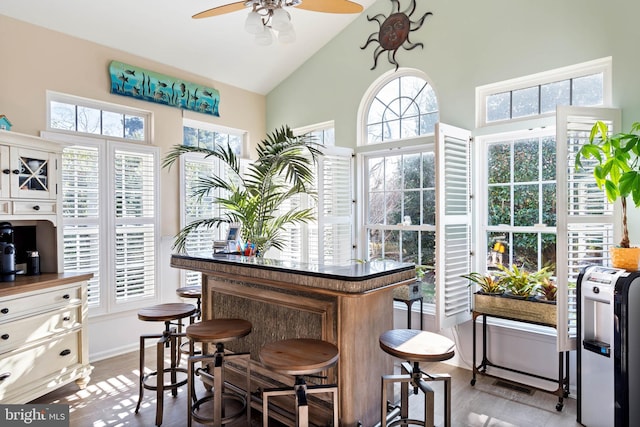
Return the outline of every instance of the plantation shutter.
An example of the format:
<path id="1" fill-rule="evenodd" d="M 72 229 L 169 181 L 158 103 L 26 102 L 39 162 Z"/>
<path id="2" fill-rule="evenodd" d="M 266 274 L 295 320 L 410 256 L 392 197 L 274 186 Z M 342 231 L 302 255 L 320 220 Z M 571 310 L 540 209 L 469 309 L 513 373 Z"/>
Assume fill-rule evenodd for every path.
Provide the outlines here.
<path id="1" fill-rule="evenodd" d="M 300 225 L 288 226 L 285 233 L 286 243 L 280 254 L 280 259 L 321 264 L 343 264 L 353 258 L 353 201 L 352 192 L 353 158 L 351 150 L 337 147 L 324 147 L 323 155 L 318 158 L 315 188 L 317 195 L 317 204 L 314 209 L 316 221 Z M 305 207 L 314 202 L 311 198 L 300 194 L 300 197 L 293 198 L 282 207 L 283 211 L 302 206 Z"/>
<path id="2" fill-rule="evenodd" d="M 608 263 L 609 249 L 614 243 L 614 225 L 613 206 L 608 201 L 604 191 L 597 188 L 593 176 L 594 160 L 583 161 L 583 170 L 575 171 L 575 161 L 576 153 L 583 144 L 588 143 L 592 126 L 598 119 L 607 123 L 612 133 L 617 133 L 620 121 L 620 110 L 600 108 L 559 106 L 557 112 L 556 142 L 557 146 L 557 217 L 557 290 L 558 351 L 576 350 L 576 311 L 577 307 L 576 282 L 581 268 L 588 264 L 604 265 Z"/>
<path id="3" fill-rule="evenodd" d="M 158 258 L 156 244 L 156 232 L 154 218 L 156 214 L 156 172 L 157 168 L 155 156 L 150 152 L 145 153 L 140 150 L 132 151 L 121 145 L 112 150 L 112 158 L 109 163 L 113 168 L 112 192 L 115 202 L 115 251 L 114 255 L 115 267 L 115 298 L 117 303 L 126 302 L 130 300 L 154 295 L 156 262 Z"/>
<path id="4" fill-rule="evenodd" d="M 183 155 L 180 160 L 183 172 L 181 176 L 183 181 L 181 185 L 183 206 L 181 227 L 184 227 L 196 220 L 215 217 L 219 215 L 219 211 L 213 202 L 215 196 L 212 192 L 200 199 L 192 195 L 198 179 L 215 175 L 219 168 L 216 161 L 198 156 Z M 199 228 L 190 233 L 187 238 L 185 248 L 187 253 L 208 252 L 213 252 L 213 241 L 226 238 L 216 228 Z M 184 286 L 201 285 L 201 272 L 184 271 Z"/>
<path id="5" fill-rule="evenodd" d="M 436 162 L 436 295 L 436 330 L 448 328 L 471 319 L 470 310 L 470 291 L 465 280 L 460 276 L 471 271 L 471 239 L 470 176 L 470 135 L 469 131 L 438 123 L 435 130 L 436 140 L 435 148 Z"/>
<path id="6" fill-rule="evenodd" d="M 94 273 L 93 278 L 88 281 L 88 303 L 93 306 L 99 305 L 101 300 L 100 289 L 100 259 L 101 255 L 100 246 L 100 223 L 99 219 L 100 205 L 99 179 L 100 175 L 99 153 L 97 148 L 74 146 L 64 148 L 62 156 L 62 206 L 64 219 L 63 224 L 63 267 L 65 272 L 74 273 Z"/>
<path id="7" fill-rule="evenodd" d="M 318 168 L 318 233 L 321 238 L 310 242 L 310 247 L 315 247 L 317 253 L 313 254 L 314 250 L 310 250 L 310 257 L 315 254 L 320 264 L 342 264 L 353 258 L 353 198 L 352 194 L 353 158 L 351 150 L 335 148 L 326 149 L 326 153 L 319 159 Z M 314 234 L 310 233 L 310 241 Z"/>

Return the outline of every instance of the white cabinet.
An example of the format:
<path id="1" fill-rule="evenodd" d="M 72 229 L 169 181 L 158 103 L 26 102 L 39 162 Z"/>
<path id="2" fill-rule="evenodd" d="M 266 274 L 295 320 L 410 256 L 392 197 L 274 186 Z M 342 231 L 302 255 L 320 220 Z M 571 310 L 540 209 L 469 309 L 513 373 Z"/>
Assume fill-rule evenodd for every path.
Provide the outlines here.
<path id="1" fill-rule="evenodd" d="M 60 193 L 59 185 L 61 174 L 60 166 L 62 149 L 59 144 L 47 141 L 38 137 L 0 130 L 0 220 L 50 220 L 56 227 L 61 217 L 59 213 Z"/>
<path id="2" fill-rule="evenodd" d="M 56 177 L 58 157 L 57 154 L 45 151 L 30 149 L 19 147 L 10 147 L 9 157 L 10 161 L 10 194 L 12 198 L 45 199 L 56 199 L 57 194 L 56 181 Z M 3 175 L 6 174 L 6 170 L 2 170 Z"/>
<path id="3" fill-rule="evenodd" d="M 86 324 L 87 303 L 86 282 L 92 275 L 82 275 L 47 274 L 38 277 L 36 281 L 26 277 L 20 278 L 11 285 L 0 282 L 0 404 L 22 404 L 28 402 L 72 381 L 76 382 L 80 388 L 86 387 L 92 369 L 88 361 L 88 345 Z M 23 288 L 25 292 L 17 292 Z"/>

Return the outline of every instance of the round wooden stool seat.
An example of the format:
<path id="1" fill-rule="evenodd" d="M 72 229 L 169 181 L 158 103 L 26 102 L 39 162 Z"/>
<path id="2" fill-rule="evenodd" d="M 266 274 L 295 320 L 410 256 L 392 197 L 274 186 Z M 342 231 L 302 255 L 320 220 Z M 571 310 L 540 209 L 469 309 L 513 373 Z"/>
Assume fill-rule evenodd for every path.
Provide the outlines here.
<path id="1" fill-rule="evenodd" d="M 437 362 L 451 359 L 455 354 L 455 345 L 453 341 L 441 335 L 429 332 L 412 329 L 395 329 L 384 332 L 379 338 L 380 346 L 385 352 L 391 355 L 405 360 L 419 362 Z"/>
<path id="2" fill-rule="evenodd" d="M 451 427 L 451 378 L 449 374 L 428 374 L 420 369 L 420 362 L 438 362 L 450 359 L 455 355 L 455 343 L 448 338 L 431 332 L 411 329 L 395 329 L 384 332 L 379 338 L 379 344 L 382 350 L 395 357 L 405 360 L 400 366 L 402 374 L 382 375 L 381 402 L 381 427 L 405 425 L 416 425 L 428 427 L 434 426 L 434 409 L 435 403 L 434 391 L 427 382 L 443 381 L 444 427 Z M 389 404 L 387 397 L 387 387 L 400 382 L 401 399 L 399 418 L 393 421 L 387 420 Z M 417 395 L 420 390 L 424 393 L 424 420 L 409 418 L 409 387 L 413 387 L 413 393 Z"/>
<path id="3" fill-rule="evenodd" d="M 196 312 L 196 308 L 193 304 L 179 303 L 166 303 L 152 306 L 141 309 L 138 313 L 138 318 L 143 321 L 163 321 L 165 322 L 180 319 L 191 316 Z"/>
<path id="4" fill-rule="evenodd" d="M 202 294 L 201 286 L 195 285 L 193 286 L 189 286 L 183 287 L 176 289 L 176 294 L 182 298 L 201 298 Z"/>
<path id="5" fill-rule="evenodd" d="M 249 334 L 252 329 L 252 323 L 243 319 L 224 319 L 219 319 L 207 320 L 190 325 L 186 329 L 186 336 L 190 339 L 194 341 L 212 343 L 221 343 L 241 338 Z"/>
<path id="6" fill-rule="evenodd" d="M 303 376 L 315 374 L 332 367 L 339 361 L 339 349 L 333 344 L 322 340 L 301 338 L 277 341 L 264 345 L 261 349 L 259 354 L 260 360 L 265 367 L 277 373 L 295 376 L 295 383 L 293 387 L 275 388 L 267 388 L 262 390 L 263 408 L 263 426 L 269 425 L 269 398 L 278 396 L 295 395 L 296 408 L 295 427 L 309 427 L 309 406 L 307 398 L 307 394 L 324 393 L 331 393 L 333 402 L 333 425 L 337 426 L 339 422 L 338 415 L 338 384 L 307 384 Z"/>
<path id="7" fill-rule="evenodd" d="M 331 367 L 337 363 L 339 356 L 339 349 L 334 345 L 325 341 L 313 339 L 288 339 L 269 343 L 262 347 L 260 354 L 260 361 L 268 368 L 279 373 L 298 376 L 316 373 Z"/>

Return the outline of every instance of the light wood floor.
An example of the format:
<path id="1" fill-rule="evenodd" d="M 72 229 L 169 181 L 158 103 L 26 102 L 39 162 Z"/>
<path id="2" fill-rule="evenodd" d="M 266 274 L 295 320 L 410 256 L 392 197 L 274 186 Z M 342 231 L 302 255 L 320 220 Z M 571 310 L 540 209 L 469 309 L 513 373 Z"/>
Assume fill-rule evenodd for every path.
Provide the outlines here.
<path id="1" fill-rule="evenodd" d="M 452 393 L 452 427 L 576 427 L 576 402 L 573 398 L 566 399 L 563 411 L 558 413 L 555 408 L 557 397 L 536 390 L 532 395 L 495 385 L 495 379 L 479 377 L 475 387 L 470 386 L 471 371 L 444 364 L 423 365 L 424 370 L 430 373 L 449 373 L 453 376 Z M 81 391 L 72 383 L 31 403 L 60 403 L 70 405 L 71 427 L 116 427 L 120 426 L 149 427 L 154 425 L 155 415 L 155 392 L 146 390 L 142 406 L 138 415 L 134 413 L 138 397 L 138 351 L 94 363 L 94 370 L 88 387 Z M 172 427 L 186 427 L 186 390 L 183 386 L 176 399 L 166 393 L 163 426 Z M 441 391 L 439 383 L 434 383 L 436 398 L 436 425 L 443 426 Z M 413 417 L 422 418 L 422 403 L 419 396 L 412 396 L 410 406 Z M 235 422 L 234 427 L 246 426 L 246 421 Z M 261 425 L 257 418 L 252 427 Z M 259 417 L 261 413 L 253 412 Z"/>

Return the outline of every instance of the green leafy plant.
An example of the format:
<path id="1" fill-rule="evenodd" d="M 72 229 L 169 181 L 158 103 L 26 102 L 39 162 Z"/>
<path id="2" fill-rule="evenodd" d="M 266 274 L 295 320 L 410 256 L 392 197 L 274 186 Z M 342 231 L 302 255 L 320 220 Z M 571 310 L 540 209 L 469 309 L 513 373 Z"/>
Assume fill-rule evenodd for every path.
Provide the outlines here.
<path id="1" fill-rule="evenodd" d="M 293 198 L 302 193 L 315 196 L 312 187 L 314 176 L 313 166 L 321 153 L 319 145 L 313 142 L 309 135 L 295 136 L 289 127 L 285 126 L 270 134 L 257 145 L 257 159 L 248 166 L 245 175 L 240 172 L 240 160 L 229 146 L 219 146 L 212 150 L 199 147 L 176 145 L 172 148 L 163 160 L 163 167 L 170 168 L 180 156 L 186 153 L 201 153 L 207 158 L 219 159 L 226 167 L 228 176 L 209 176 L 199 178 L 193 187 L 194 191 L 191 196 L 201 199 L 214 190 L 222 190 L 221 195 L 214 198 L 213 202 L 220 207 L 223 214 L 218 217 L 197 220 L 184 227 L 176 236 L 173 247 L 184 252 L 187 236 L 194 230 L 201 227 L 207 228 L 216 227 L 224 223 L 240 223 L 243 241 L 255 244 L 258 251 L 263 254 L 271 247 L 283 249 L 284 242 L 282 233 L 287 225 L 307 222 L 314 219 L 313 208 L 285 208 Z"/>
<path id="2" fill-rule="evenodd" d="M 613 202 L 620 198 L 622 206 L 622 239 L 618 245 L 622 248 L 630 248 L 629 236 L 627 224 L 627 198 L 630 194 L 636 207 L 640 207 L 640 122 L 634 122 L 629 133 L 619 133 L 610 136 L 608 125 L 601 121 L 597 121 L 592 128 L 589 139 L 589 143 L 582 146 L 576 155 L 575 166 L 576 170 L 584 169 L 582 160 L 594 158 L 598 162 L 593 171 L 593 175 L 598 188 L 604 189 L 609 201 Z"/>
<path id="3" fill-rule="evenodd" d="M 472 283 L 479 285 L 482 292 L 489 294 L 499 294 L 503 293 L 505 289 L 503 285 L 500 281 L 495 279 L 492 275 L 488 274 L 483 274 L 476 272 L 472 272 L 460 277 L 467 279 L 471 282 L 473 282 L 469 284 L 470 287 Z"/>
<path id="4" fill-rule="evenodd" d="M 529 272 L 523 269 L 519 268 L 515 264 L 508 268 L 503 265 L 498 265 L 499 272 L 497 273 L 498 281 L 504 286 L 505 290 L 513 295 L 526 298 L 534 294 L 541 281 L 546 277 L 550 277 L 549 267 L 545 267 L 535 272 Z"/>

